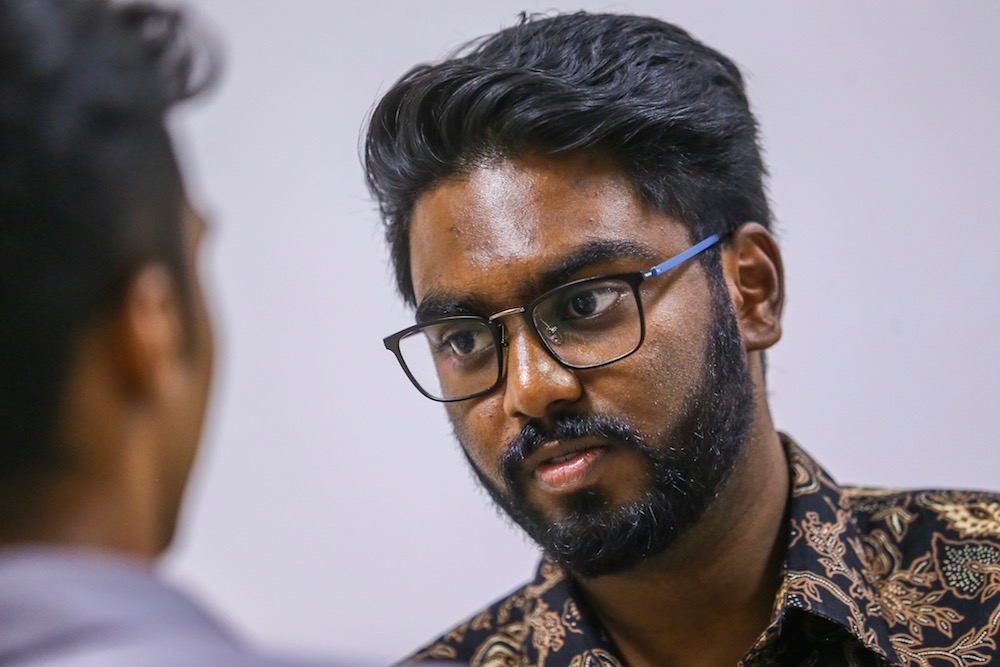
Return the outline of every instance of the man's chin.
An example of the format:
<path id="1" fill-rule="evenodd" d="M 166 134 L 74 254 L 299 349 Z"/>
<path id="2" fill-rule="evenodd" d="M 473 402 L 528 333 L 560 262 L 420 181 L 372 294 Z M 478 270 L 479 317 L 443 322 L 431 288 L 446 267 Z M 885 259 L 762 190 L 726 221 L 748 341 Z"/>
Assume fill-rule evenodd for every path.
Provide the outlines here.
<path id="1" fill-rule="evenodd" d="M 609 502 L 607 493 L 598 486 L 592 485 L 569 493 L 557 494 L 536 493 L 526 497 L 522 495 L 516 499 L 505 504 L 505 511 L 513 501 L 517 507 L 516 512 L 517 516 L 530 516 L 534 522 L 549 525 L 577 521 L 580 517 L 610 515 L 615 513 L 621 508 Z"/>
<path id="2" fill-rule="evenodd" d="M 507 495 L 499 505 L 542 549 L 552 560 L 579 576 L 588 578 L 625 573 L 644 560 L 668 549 L 686 526 L 675 526 L 659 521 L 663 514 L 655 508 L 655 494 L 649 491 L 639 499 L 625 504 L 610 504 L 598 488 L 588 488 L 567 496 L 555 516 L 536 507 L 514 501 Z"/>

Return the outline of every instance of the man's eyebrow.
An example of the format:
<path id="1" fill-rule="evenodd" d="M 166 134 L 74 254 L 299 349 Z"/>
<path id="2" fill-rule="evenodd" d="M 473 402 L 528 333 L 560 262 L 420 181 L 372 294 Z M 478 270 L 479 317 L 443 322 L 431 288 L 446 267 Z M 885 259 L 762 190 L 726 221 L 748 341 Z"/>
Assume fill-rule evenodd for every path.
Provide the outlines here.
<path id="1" fill-rule="evenodd" d="M 558 286 L 576 277 L 582 271 L 591 266 L 617 259 L 633 259 L 643 261 L 644 265 L 636 270 L 645 270 L 652 266 L 664 256 L 663 251 L 643 243 L 631 240 L 614 239 L 592 241 L 580 247 L 541 273 L 535 286 L 539 293 Z"/>
<path id="2" fill-rule="evenodd" d="M 552 266 L 544 270 L 540 275 L 522 283 L 517 290 L 524 294 L 539 294 L 569 281 L 586 268 L 616 259 L 631 258 L 645 263 L 639 270 L 648 269 L 663 257 L 663 251 L 632 240 L 599 240 L 586 243 L 560 259 Z M 430 291 L 417 308 L 415 314 L 418 323 L 456 315 L 490 315 L 498 307 L 477 296 L 471 295 L 459 295 Z"/>
<path id="3" fill-rule="evenodd" d="M 481 315 L 485 312 L 484 305 L 477 299 L 471 296 L 457 297 L 443 293 L 429 292 L 421 302 L 415 312 L 415 319 L 417 323 L 421 323 L 452 316 L 461 315 Z"/>

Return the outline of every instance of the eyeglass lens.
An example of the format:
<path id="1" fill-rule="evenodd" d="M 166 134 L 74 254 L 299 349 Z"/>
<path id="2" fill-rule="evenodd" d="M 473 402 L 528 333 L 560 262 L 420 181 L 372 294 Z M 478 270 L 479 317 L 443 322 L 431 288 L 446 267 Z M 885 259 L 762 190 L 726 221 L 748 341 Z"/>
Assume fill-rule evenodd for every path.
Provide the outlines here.
<path id="1" fill-rule="evenodd" d="M 602 278 L 569 285 L 554 292 L 534 307 L 532 319 L 538 332 L 553 355 L 570 366 L 583 367 L 599 365 L 631 353 L 639 344 L 642 329 L 639 317 L 639 307 L 631 285 L 624 280 Z"/>
<path id="2" fill-rule="evenodd" d="M 476 394 L 493 385 L 499 377 L 499 364 L 494 330 L 482 319 L 469 317 L 430 324 L 399 340 L 400 353 L 412 377 L 425 392 L 436 398 L 449 399 Z"/>

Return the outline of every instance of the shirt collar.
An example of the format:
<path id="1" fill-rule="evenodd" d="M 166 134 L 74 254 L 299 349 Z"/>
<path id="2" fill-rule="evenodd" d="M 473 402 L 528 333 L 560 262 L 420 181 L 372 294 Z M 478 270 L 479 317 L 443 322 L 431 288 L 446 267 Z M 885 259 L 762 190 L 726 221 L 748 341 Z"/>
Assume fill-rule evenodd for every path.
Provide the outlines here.
<path id="1" fill-rule="evenodd" d="M 865 557 L 862 537 L 848 498 L 831 476 L 788 437 L 781 435 L 789 463 L 791 491 L 787 550 L 782 584 L 779 593 L 776 623 L 786 622 L 796 611 L 824 618 L 850 633 L 861 645 L 893 664 L 899 663 L 889 637 L 889 627 L 880 612 L 879 602 L 871 577 L 871 568 Z"/>

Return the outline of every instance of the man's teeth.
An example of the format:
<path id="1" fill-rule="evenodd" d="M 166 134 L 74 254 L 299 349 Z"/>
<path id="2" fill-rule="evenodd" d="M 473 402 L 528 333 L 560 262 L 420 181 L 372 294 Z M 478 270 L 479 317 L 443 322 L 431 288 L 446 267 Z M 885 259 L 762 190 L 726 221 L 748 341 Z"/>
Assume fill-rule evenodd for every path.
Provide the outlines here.
<path id="1" fill-rule="evenodd" d="M 550 459 L 549 463 L 561 463 L 569 460 L 576 456 L 580 452 L 574 452 L 558 457 Z"/>

